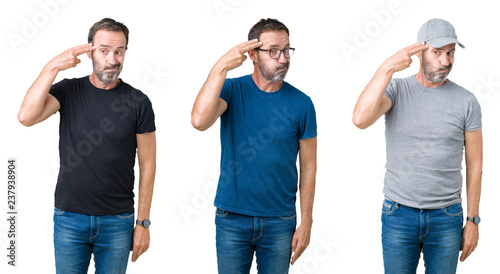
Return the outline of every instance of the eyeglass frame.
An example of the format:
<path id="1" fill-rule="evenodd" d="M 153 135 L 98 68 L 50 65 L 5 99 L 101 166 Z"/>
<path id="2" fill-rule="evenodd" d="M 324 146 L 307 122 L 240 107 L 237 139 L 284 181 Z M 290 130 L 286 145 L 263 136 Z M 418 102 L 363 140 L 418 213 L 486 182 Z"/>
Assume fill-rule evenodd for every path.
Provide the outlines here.
<path id="1" fill-rule="evenodd" d="M 269 52 L 269 54 L 270 58 L 274 59 L 278 59 L 280 58 L 282 53 L 287 50 L 290 52 L 291 49 L 293 53 L 295 50 L 295 48 L 289 47 L 291 48 L 283 49 L 284 50 L 278 49 L 266 49 L 256 48 L 255 50 L 261 51 L 265 51 Z M 278 57 L 277 58 L 273 58 L 271 55 L 271 50 L 275 50 L 279 51 Z M 284 56 L 285 58 L 290 59 L 293 54 L 288 57 Z"/>

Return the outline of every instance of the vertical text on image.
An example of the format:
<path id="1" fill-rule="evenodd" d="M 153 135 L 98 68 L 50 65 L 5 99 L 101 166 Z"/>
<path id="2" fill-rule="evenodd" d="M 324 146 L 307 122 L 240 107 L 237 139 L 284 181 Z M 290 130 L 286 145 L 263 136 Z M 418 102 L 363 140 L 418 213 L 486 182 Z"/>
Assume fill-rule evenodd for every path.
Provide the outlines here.
<path id="1" fill-rule="evenodd" d="M 7 213 L 6 218 L 8 227 L 7 236 L 8 237 L 7 258 L 8 258 L 7 263 L 12 266 L 16 266 L 17 252 L 17 244 L 16 242 L 18 238 L 17 233 L 17 218 L 16 220 L 17 212 L 17 189 L 17 174 L 16 166 L 17 168 L 17 163 L 16 159 L 11 158 L 7 160 Z"/>

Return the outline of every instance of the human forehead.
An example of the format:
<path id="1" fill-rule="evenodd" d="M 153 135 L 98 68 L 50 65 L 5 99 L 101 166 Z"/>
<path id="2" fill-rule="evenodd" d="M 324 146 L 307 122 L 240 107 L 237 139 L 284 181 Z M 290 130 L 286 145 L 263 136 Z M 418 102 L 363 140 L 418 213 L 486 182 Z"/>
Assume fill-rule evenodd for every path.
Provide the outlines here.
<path id="1" fill-rule="evenodd" d="M 126 38 L 123 32 L 115 31 L 104 30 L 100 30 L 95 33 L 93 44 L 98 47 L 109 47 L 114 49 L 121 48 L 125 49 L 126 47 Z"/>
<path id="2" fill-rule="evenodd" d="M 456 46 L 456 44 L 454 43 L 437 48 L 433 47 L 430 44 L 428 50 L 429 51 L 439 51 L 450 52 L 455 50 Z"/>
<path id="3" fill-rule="evenodd" d="M 260 38 L 259 36 L 259 41 L 263 43 L 263 47 L 271 47 L 282 48 L 287 47 L 290 45 L 289 40 L 289 36 L 286 31 L 282 30 L 284 31 L 269 31 L 261 33 Z"/>

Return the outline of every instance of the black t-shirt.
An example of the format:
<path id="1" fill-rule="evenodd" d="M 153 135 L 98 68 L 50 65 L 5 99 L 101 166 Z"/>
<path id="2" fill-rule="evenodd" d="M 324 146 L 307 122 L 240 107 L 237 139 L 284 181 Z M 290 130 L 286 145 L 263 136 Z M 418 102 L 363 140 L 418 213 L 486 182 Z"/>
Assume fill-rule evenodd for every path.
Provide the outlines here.
<path id="1" fill-rule="evenodd" d="M 155 132 L 154 114 L 151 103 L 147 96 L 140 91 L 121 81 L 116 88 L 109 90 L 100 89 L 93 86 L 88 77 L 73 79 L 65 79 L 51 87 L 50 92 L 60 103 L 60 141 L 59 145 L 60 155 L 60 169 L 55 194 L 55 207 L 68 211 L 92 215 L 110 215 L 134 212 L 134 167 L 137 144 L 136 134 Z"/>

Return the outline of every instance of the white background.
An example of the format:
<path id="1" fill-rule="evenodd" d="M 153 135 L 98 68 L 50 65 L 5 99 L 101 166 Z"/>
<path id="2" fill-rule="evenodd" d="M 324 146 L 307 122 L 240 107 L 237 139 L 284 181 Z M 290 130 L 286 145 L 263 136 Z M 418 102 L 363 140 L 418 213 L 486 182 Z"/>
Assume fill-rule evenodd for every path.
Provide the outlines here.
<path id="1" fill-rule="evenodd" d="M 2 98 L 0 104 L 2 133 L 0 158 L 6 171 L 8 157 L 16 157 L 18 166 L 17 267 L 7 266 L 7 201 L 6 172 L 0 190 L 0 273 L 54 273 L 53 237 L 53 197 L 58 169 L 58 114 L 38 125 L 26 129 L 17 120 L 16 115 L 25 93 L 46 63 L 65 49 L 86 43 L 89 26 L 106 16 L 126 24 L 130 30 L 129 44 L 121 79 L 142 90 L 151 98 L 156 115 L 158 149 L 156 182 L 151 215 L 151 248 L 135 263 L 129 263 L 128 273 L 216 273 L 215 233 L 213 200 L 219 168 L 220 152 L 218 123 L 205 132 L 198 132 L 190 124 L 191 107 L 213 64 L 232 47 L 246 40 L 249 29 L 261 18 L 278 18 L 291 30 L 290 41 L 296 51 L 286 80 L 309 95 L 315 104 L 318 123 L 318 168 L 313 230 L 309 248 L 291 269 L 291 273 L 383 273 L 380 216 L 385 158 L 384 124 L 383 119 L 367 130 L 359 130 L 351 122 L 352 111 L 359 94 L 382 62 L 398 50 L 416 42 L 417 31 L 426 20 L 437 17 L 448 20 L 455 26 L 460 41 L 465 44 L 466 49 L 457 48 L 454 68 L 449 78 L 475 93 L 482 107 L 484 144 L 484 166 L 479 247 L 465 263 L 459 263 L 458 273 L 498 273 L 500 219 L 498 215 L 499 175 L 498 160 L 500 132 L 498 128 L 500 79 L 498 47 L 500 19 L 494 1 L 412 1 L 408 0 L 346 1 L 261 1 L 239 0 L 153 1 L 3 1 L 0 10 L 0 26 Z M 91 61 L 82 54 L 82 64 L 60 73 L 56 80 L 85 76 L 91 74 Z M 252 73 L 252 63 L 248 62 L 230 73 L 230 78 Z M 413 66 L 395 76 L 404 77 L 418 72 L 418 60 L 415 56 Z M 423 261 L 417 271 L 423 274 Z"/>

